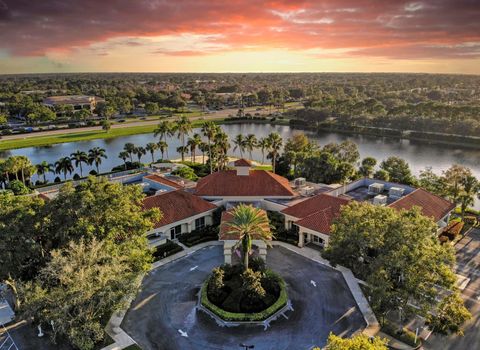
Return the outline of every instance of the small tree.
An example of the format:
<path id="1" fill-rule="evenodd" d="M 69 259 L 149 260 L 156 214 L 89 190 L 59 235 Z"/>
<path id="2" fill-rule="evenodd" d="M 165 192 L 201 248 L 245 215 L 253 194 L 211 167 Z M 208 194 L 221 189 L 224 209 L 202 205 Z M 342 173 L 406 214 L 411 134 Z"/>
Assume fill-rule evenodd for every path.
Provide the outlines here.
<path id="1" fill-rule="evenodd" d="M 439 304 L 433 314 L 429 314 L 427 320 L 431 329 L 435 332 L 444 335 L 451 333 L 455 333 L 463 336 L 463 330 L 461 329 L 461 325 L 472 317 L 471 313 L 465 308 L 463 301 L 458 292 L 455 292 L 444 298 Z"/>
<path id="2" fill-rule="evenodd" d="M 325 350 L 387 350 L 388 341 L 379 337 L 373 337 L 371 338 L 366 335 L 362 334 L 357 335 L 350 338 L 342 338 L 331 333 L 330 332 Z M 315 350 L 320 350 L 320 348 L 315 348 Z"/>
<path id="3" fill-rule="evenodd" d="M 242 285 L 244 291 L 249 297 L 254 299 L 257 298 L 261 298 L 265 296 L 266 292 L 261 283 L 262 275 L 263 275 L 261 271 L 254 272 L 252 269 L 247 269 L 242 273 L 243 287 Z"/>

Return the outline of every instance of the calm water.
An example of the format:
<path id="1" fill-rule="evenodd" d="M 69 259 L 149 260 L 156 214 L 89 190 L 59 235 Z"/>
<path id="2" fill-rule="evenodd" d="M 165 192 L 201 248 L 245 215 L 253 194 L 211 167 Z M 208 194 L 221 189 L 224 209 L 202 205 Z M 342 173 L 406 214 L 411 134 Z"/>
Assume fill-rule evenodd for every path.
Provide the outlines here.
<path id="1" fill-rule="evenodd" d="M 436 172 L 441 172 L 454 163 L 462 164 L 472 169 L 476 176 L 480 179 L 480 150 L 448 145 L 432 144 L 424 142 L 373 137 L 368 136 L 327 133 L 318 135 L 307 133 L 309 137 L 317 141 L 321 145 L 332 142 L 341 142 L 345 140 L 351 140 L 357 144 L 362 158 L 368 156 L 374 157 L 379 161 L 393 155 L 403 158 L 410 164 L 412 171 L 416 174 L 427 166 L 431 166 Z M 61 157 L 66 156 L 77 150 L 87 151 L 93 147 L 101 147 L 106 150 L 108 158 L 104 159 L 100 167 L 101 172 L 109 171 L 115 166 L 124 163 L 118 156 L 125 143 L 130 142 L 138 146 L 144 146 L 149 142 L 159 141 L 151 134 L 142 134 L 116 138 L 68 143 L 54 145 L 46 147 L 35 147 L 19 149 L 0 153 L 0 157 L 7 157 L 11 155 L 26 155 L 35 164 L 39 163 L 44 160 L 53 163 Z M 232 140 L 239 133 L 245 134 L 254 133 L 258 138 L 263 137 L 273 131 L 278 132 L 285 140 L 296 132 L 287 126 L 273 126 L 261 124 L 233 124 L 221 126 Z M 181 156 L 174 150 L 181 145 L 179 138 L 173 137 L 168 140 L 170 160 Z M 142 157 L 142 162 L 150 162 L 152 156 L 148 153 Z M 261 160 L 261 152 L 256 150 L 253 154 L 254 159 Z M 84 165 L 84 174 L 94 168 Z M 155 159 L 161 158 L 160 152 L 156 152 Z M 49 173 L 48 178 L 52 181 L 55 175 Z M 198 128 L 193 132 L 199 132 Z M 239 155 L 238 150 L 235 155 Z"/>

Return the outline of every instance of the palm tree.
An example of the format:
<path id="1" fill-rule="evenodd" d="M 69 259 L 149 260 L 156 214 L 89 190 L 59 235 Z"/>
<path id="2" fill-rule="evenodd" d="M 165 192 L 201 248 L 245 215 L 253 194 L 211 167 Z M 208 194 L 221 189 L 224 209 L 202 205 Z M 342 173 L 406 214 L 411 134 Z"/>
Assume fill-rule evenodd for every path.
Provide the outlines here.
<path id="1" fill-rule="evenodd" d="M 127 152 L 129 154 L 130 160 L 133 164 L 133 160 L 132 155 L 133 154 L 136 147 L 135 146 L 133 143 L 126 143 L 124 146 L 123 150 Z"/>
<path id="2" fill-rule="evenodd" d="M 205 137 L 207 137 L 208 143 L 208 148 L 209 158 L 210 160 L 212 154 L 211 143 L 212 139 L 213 139 L 218 131 L 218 127 L 215 123 L 211 121 L 208 121 L 203 124 L 201 130 Z M 209 161 L 210 165 L 210 173 L 214 172 L 213 171 L 213 165 L 211 160 Z"/>
<path id="3" fill-rule="evenodd" d="M 269 148 L 269 142 L 268 138 L 264 137 L 266 138 L 261 138 L 258 142 L 258 146 L 261 150 L 262 154 L 262 164 L 264 164 L 265 158 L 265 150 Z"/>
<path id="4" fill-rule="evenodd" d="M 55 173 L 59 174 L 63 172 L 64 177 L 64 180 L 66 180 L 67 171 L 70 175 L 73 171 L 74 169 L 71 158 L 69 157 L 62 157 L 54 164 L 55 168 Z"/>
<path id="5" fill-rule="evenodd" d="M 123 160 L 124 164 L 125 171 L 126 169 L 127 171 L 127 166 L 126 161 L 129 157 L 129 156 L 128 152 L 124 151 L 121 151 L 118 156 L 119 158 Z"/>
<path id="6" fill-rule="evenodd" d="M 29 158 L 25 156 L 16 156 L 16 162 L 17 172 L 20 171 L 21 175 L 22 183 L 25 184 L 25 182 L 26 174 L 29 177 L 36 172 L 36 168 L 31 162 Z"/>
<path id="7" fill-rule="evenodd" d="M 243 152 L 245 148 L 245 139 L 243 135 L 244 134 L 238 134 L 233 141 L 234 145 L 233 152 L 234 152 L 238 149 L 240 153 L 240 158 L 243 158 Z"/>
<path id="8" fill-rule="evenodd" d="M 197 161 L 196 160 L 196 150 L 197 148 L 202 142 L 201 136 L 199 134 L 195 134 L 187 141 L 187 145 L 189 148 L 191 153 L 192 161 L 193 162 Z"/>
<path id="9" fill-rule="evenodd" d="M 181 118 L 177 120 L 175 130 L 182 141 L 182 147 L 185 147 L 185 136 L 189 134 L 188 133 L 192 131 L 192 123 L 187 117 L 183 116 Z M 181 153 L 182 157 L 182 163 L 184 160 L 184 152 Z"/>
<path id="10" fill-rule="evenodd" d="M 140 147 L 135 147 L 134 153 L 136 154 L 138 158 L 138 162 L 140 163 L 141 161 L 141 157 L 146 154 L 146 149 L 144 147 L 138 146 Z"/>
<path id="11" fill-rule="evenodd" d="M 98 147 L 94 147 L 88 151 L 88 156 L 90 165 L 91 164 L 95 164 L 97 172 L 97 175 L 99 172 L 99 166 L 102 162 L 102 158 L 107 158 L 105 149 Z"/>
<path id="12" fill-rule="evenodd" d="M 83 151 L 77 150 L 77 151 L 71 154 L 70 156 L 73 161 L 75 161 L 75 167 L 79 167 L 80 171 L 80 176 L 83 177 L 83 174 L 82 163 L 88 164 L 88 162 L 89 162 L 87 153 Z"/>
<path id="13" fill-rule="evenodd" d="M 248 150 L 249 154 L 249 159 L 252 159 L 252 151 L 256 148 L 258 143 L 257 140 L 256 136 L 253 134 L 248 134 L 246 138 L 245 137 L 245 142 L 244 142 L 246 150 Z"/>
<path id="14" fill-rule="evenodd" d="M 43 182 L 46 183 L 47 183 L 46 176 L 46 174 L 50 172 L 54 172 L 53 167 L 53 165 L 45 161 L 40 162 L 42 163 L 36 165 L 37 171 L 37 172 L 39 175 L 43 175 Z"/>
<path id="15" fill-rule="evenodd" d="M 182 162 L 184 158 L 184 154 L 187 153 L 188 153 L 188 147 L 186 146 L 181 146 L 177 147 L 176 151 L 181 154 L 182 160 Z"/>
<path id="16" fill-rule="evenodd" d="M 164 141 L 159 141 L 157 144 L 157 148 L 160 150 L 162 158 L 162 161 L 164 158 L 164 154 L 166 150 L 168 153 L 168 144 Z M 167 156 L 168 158 L 168 155 Z"/>
<path id="17" fill-rule="evenodd" d="M 276 158 L 282 146 L 283 141 L 281 137 L 278 133 L 274 132 L 273 132 L 268 135 L 269 151 L 270 149 L 270 151 L 268 156 L 271 157 L 272 161 L 272 170 L 274 174 L 275 172 Z"/>
<path id="18" fill-rule="evenodd" d="M 230 145 L 228 141 L 228 136 L 226 133 L 222 132 L 218 132 L 215 136 L 215 146 L 214 153 L 216 153 L 217 158 L 218 168 L 219 170 L 223 170 L 228 162 L 228 158 L 227 154 L 228 150 L 230 147 Z"/>
<path id="19" fill-rule="evenodd" d="M 148 143 L 145 148 L 146 151 L 150 152 L 152 159 L 152 163 L 154 163 L 154 153 L 158 148 L 157 144 L 155 143 Z"/>
<path id="20" fill-rule="evenodd" d="M 232 212 L 233 216 L 232 221 L 222 224 L 226 226 L 227 234 L 231 234 L 239 237 L 236 246 L 241 246 L 243 251 L 244 265 L 245 270 L 247 270 L 249 266 L 249 256 L 251 252 L 253 239 L 260 239 L 270 246 L 270 241 L 273 237 L 271 232 L 268 218 L 265 212 L 258 208 L 256 208 L 251 205 L 240 204 L 234 208 Z"/>
<path id="21" fill-rule="evenodd" d="M 162 122 L 158 124 L 157 128 L 154 131 L 154 135 L 155 137 L 160 136 L 160 140 L 161 142 L 162 138 L 166 145 L 167 144 L 166 140 L 167 136 L 172 136 L 174 133 L 174 128 L 175 130 L 174 124 L 169 121 L 162 121 Z M 168 147 L 166 150 L 167 160 L 168 158 Z M 163 160 L 163 155 L 162 158 Z"/>
<path id="22" fill-rule="evenodd" d="M 201 142 L 198 148 L 202 153 L 202 163 L 204 166 L 205 162 L 205 151 L 206 153 L 209 149 L 209 145 L 207 143 L 203 142 Z"/>

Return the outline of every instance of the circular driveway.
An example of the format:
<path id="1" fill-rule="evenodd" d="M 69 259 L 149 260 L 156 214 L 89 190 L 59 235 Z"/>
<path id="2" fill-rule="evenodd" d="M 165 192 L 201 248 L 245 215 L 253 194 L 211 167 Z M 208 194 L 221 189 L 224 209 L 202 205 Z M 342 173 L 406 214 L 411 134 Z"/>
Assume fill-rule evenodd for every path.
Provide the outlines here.
<path id="1" fill-rule="evenodd" d="M 310 260 L 281 247 L 268 249 L 267 264 L 285 279 L 294 310 L 286 313 L 288 319 L 282 317 L 272 322 L 266 331 L 260 326 L 242 326 L 230 328 L 219 327 L 209 316 L 195 309 L 198 291 L 213 267 L 223 264 L 223 246 L 210 246 L 154 270 L 144 278 L 141 289 L 127 313 L 121 326 L 144 350 L 171 349 L 240 349 L 239 343 L 254 344 L 256 349 L 309 349 L 313 346 L 324 346 L 330 332 L 346 337 L 367 326 L 341 274 L 335 270 Z"/>

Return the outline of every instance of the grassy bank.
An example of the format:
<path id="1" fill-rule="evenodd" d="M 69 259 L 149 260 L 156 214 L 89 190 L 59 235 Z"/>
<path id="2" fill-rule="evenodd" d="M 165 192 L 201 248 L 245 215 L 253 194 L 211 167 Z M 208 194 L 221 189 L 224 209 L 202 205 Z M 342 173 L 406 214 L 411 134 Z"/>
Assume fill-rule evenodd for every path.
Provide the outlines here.
<path id="1" fill-rule="evenodd" d="M 112 129 L 108 132 L 101 130 L 68 133 L 62 134 L 57 134 L 49 136 L 30 137 L 23 139 L 17 139 L 0 141 L 0 151 L 30 147 L 46 146 L 55 144 L 71 142 L 85 141 L 97 139 L 103 139 L 147 133 L 152 133 L 156 127 L 156 125 L 145 125 L 143 126 L 136 126 Z M 204 120 L 196 120 L 192 122 L 193 127 L 198 127 L 203 124 Z M 215 123 L 221 123 L 224 119 L 216 119 Z"/>

